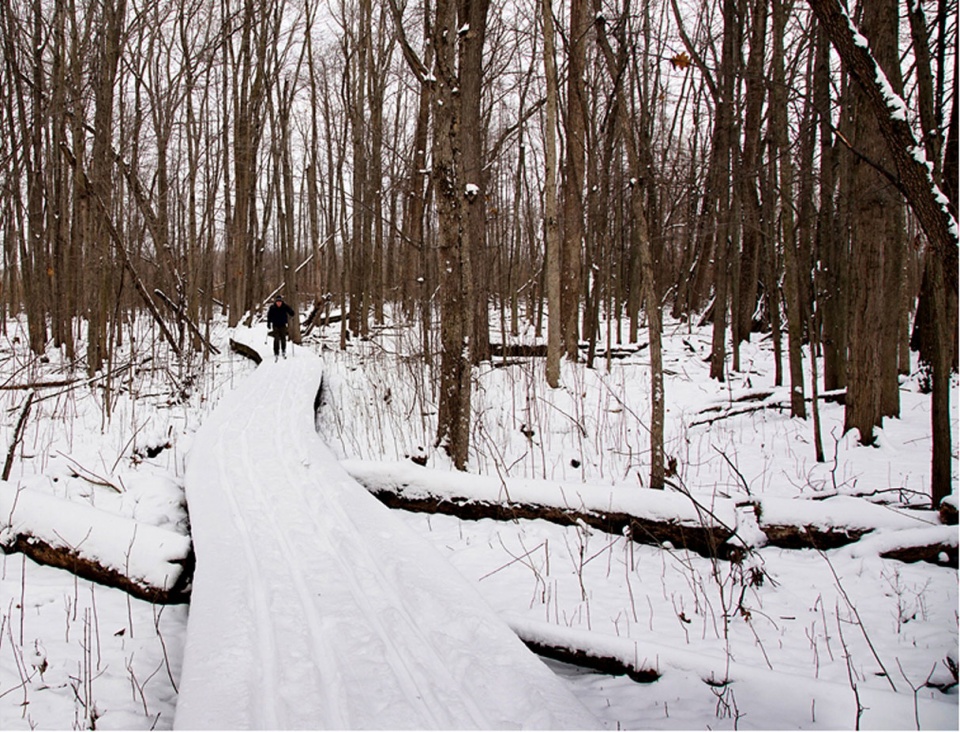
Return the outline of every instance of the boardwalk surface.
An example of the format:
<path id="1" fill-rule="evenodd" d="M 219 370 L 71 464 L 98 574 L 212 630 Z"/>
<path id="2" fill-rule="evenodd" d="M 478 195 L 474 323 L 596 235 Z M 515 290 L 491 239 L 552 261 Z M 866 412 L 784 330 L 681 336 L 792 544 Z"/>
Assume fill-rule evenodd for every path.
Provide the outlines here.
<path id="1" fill-rule="evenodd" d="M 198 433 L 189 456 L 186 485 L 197 562 L 175 727 L 183 729 L 309 729 L 548 728 L 594 727 L 597 723 L 564 686 L 510 631 L 467 582 L 425 541 L 410 530 L 347 475 L 315 432 L 313 405 L 321 376 L 321 360 L 300 348 L 292 359 L 275 364 L 270 357 L 224 399 Z"/>

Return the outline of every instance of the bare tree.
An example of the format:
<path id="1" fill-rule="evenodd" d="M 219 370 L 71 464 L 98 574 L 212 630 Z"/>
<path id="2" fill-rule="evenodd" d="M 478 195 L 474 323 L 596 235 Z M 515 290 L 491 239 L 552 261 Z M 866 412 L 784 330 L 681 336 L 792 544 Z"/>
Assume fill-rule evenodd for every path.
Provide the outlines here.
<path id="1" fill-rule="evenodd" d="M 548 322 L 546 380 L 550 387 L 557 388 L 560 383 L 560 357 L 563 346 L 562 341 L 563 309 L 561 305 L 561 257 L 557 215 L 557 163 L 558 159 L 556 139 L 558 89 L 554 37 L 554 18 L 550 0 L 543 0 L 541 7 L 544 30 L 544 62 L 547 91 L 545 138 L 545 176 L 544 195 L 545 269 L 548 310 Z"/>

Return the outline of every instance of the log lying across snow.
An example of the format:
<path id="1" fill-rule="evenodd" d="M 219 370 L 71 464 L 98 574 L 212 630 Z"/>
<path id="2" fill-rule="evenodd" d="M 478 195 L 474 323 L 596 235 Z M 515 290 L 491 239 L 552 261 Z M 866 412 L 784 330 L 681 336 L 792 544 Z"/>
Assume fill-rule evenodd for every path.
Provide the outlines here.
<path id="1" fill-rule="evenodd" d="M 877 531 L 843 550 L 854 557 L 876 555 L 909 563 L 920 561 L 958 568 L 958 533 L 956 528 L 951 526 L 928 526 L 892 531 Z"/>
<path id="2" fill-rule="evenodd" d="M 0 482 L 0 549 L 7 554 L 20 552 L 41 564 L 65 569 L 85 579 L 123 590 L 135 597 L 160 604 L 182 603 L 188 601 L 193 558 L 190 537 L 100 510 L 93 507 L 31 490 L 21 489 L 6 482 Z"/>
<path id="3" fill-rule="evenodd" d="M 806 548 L 831 549 L 857 543 L 860 557 L 871 552 L 884 557 L 909 562 L 922 561 L 954 567 L 958 567 L 958 545 L 957 530 L 941 525 L 937 512 L 930 510 L 910 510 L 872 503 L 863 499 L 850 496 L 835 496 L 822 500 L 775 498 L 758 498 L 754 504 L 759 530 L 766 536 L 769 544 L 785 548 L 801 549 Z"/>
<path id="4" fill-rule="evenodd" d="M 791 549 L 834 549 L 863 541 L 864 549 L 884 557 L 909 562 L 922 560 L 945 566 L 957 566 L 957 532 L 940 525 L 936 511 L 911 511 L 875 504 L 861 498 L 840 495 L 825 499 L 759 497 L 740 502 L 713 496 L 649 490 L 625 491 L 596 486 L 515 479 L 503 481 L 486 477 L 427 469 L 411 463 L 345 460 L 342 466 L 385 505 L 409 511 L 447 514 L 471 521 L 487 517 L 495 520 L 540 519 L 563 525 L 579 524 L 615 535 L 628 535 L 638 543 L 686 548 L 705 556 L 738 557 L 737 549 L 728 543 L 735 531 L 739 541 L 754 545 L 768 545 Z"/>
<path id="5" fill-rule="evenodd" d="M 667 544 L 689 549 L 705 556 L 716 556 L 734 531 L 736 506 L 733 501 L 706 496 L 701 504 L 680 493 L 665 491 L 622 491 L 600 486 L 548 483 L 544 481 L 511 480 L 505 485 L 498 480 L 480 476 L 431 470 L 410 463 L 345 460 L 342 464 L 351 475 L 384 504 L 409 511 L 447 514 L 470 520 L 489 518 L 501 520 L 540 519 L 563 525 L 582 525 L 617 535 L 630 535 L 636 542 L 657 545 Z"/>
<path id="6" fill-rule="evenodd" d="M 649 683 L 658 680 L 661 676 L 656 657 L 641 656 L 638 643 L 628 639 L 575 629 L 551 623 L 534 621 L 512 614 L 505 617 L 512 630 L 529 648 L 540 656 L 610 675 L 625 675 L 640 683 Z"/>

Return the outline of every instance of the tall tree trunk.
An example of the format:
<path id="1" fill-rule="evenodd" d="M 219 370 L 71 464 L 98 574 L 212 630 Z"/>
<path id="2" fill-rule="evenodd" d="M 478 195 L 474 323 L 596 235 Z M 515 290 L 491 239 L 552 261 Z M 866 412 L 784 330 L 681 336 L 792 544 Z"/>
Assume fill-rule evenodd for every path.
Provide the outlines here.
<path id="1" fill-rule="evenodd" d="M 440 263 L 441 340 L 440 395 L 438 414 L 437 444 L 443 446 L 457 469 L 465 469 L 468 460 L 469 442 L 473 331 L 476 304 L 473 299 L 470 240 L 465 234 L 467 195 L 463 156 L 464 136 L 479 134 L 479 118 L 465 118 L 461 103 L 466 94 L 461 96 L 463 60 L 457 53 L 458 47 L 483 38 L 483 29 L 478 26 L 464 26 L 467 17 L 474 18 L 472 14 L 458 16 L 458 3 L 454 0 L 438 0 L 435 7 L 436 18 L 431 39 L 435 54 L 433 164 L 433 176 L 436 188 L 438 240 Z M 486 0 L 479 0 L 483 5 L 484 14 L 476 18 L 485 24 Z M 465 37 L 461 39 L 458 29 L 464 29 Z M 471 196 L 479 193 L 471 189 Z"/>
<path id="2" fill-rule="evenodd" d="M 556 136 L 558 85 L 557 80 L 554 41 L 554 22 L 551 0 L 542 0 L 541 8 L 544 31 L 544 61 L 547 89 L 545 136 L 545 174 L 544 193 L 545 263 L 548 310 L 548 325 L 546 371 L 546 381 L 552 389 L 560 386 L 560 357 L 563 346 L 562 339 L 563 312 L 561 304 L 561 257 L 557 216 L 557 151 Z"/>
<path id="3" fill-rule="evenodd" d="M 487 173 L 484 166 L 485 130 L 482 111 L 482 99 L 484 72 L 484 48 L 490 0 L 458 0 L 458 32 L 460 36 L 458 69 L 461 112 L 460 153 L 459 164 L 462 170 L 463 222 L 464 243 L 463 248 L 464 285 L 467 290 L 467 299 L 472 311 L 470 330 L 472 364 L 490 358 L 489 291 L 487 271 L 486 228 Z"/>
<path id="4" fill-rule="evenodd" d="M 107 217 L 112 211 L 113 195 L 113 171 L 112 136 L 115 81 L 121 52 L 126 6 L 125 0 L 107 0 L 102 7 L 103 16 L 98 51 L 98 82 L 95 91 L 94 134 L 90 168 L 90 190 L 94 200 L 99 199 L 97 204 L 90 205 L 89 232 L 89 244 L 93 254 L 94 290 L 96 294 L 89 307 L 87 356 L 88 370 L 91 375 L 99 371 L 107 358 L 107 332 L 109 325 L 109 310 L 114 292 L 114 266 Z"/>
<path id="5" fill-rule="evenodd" d="M 806 318 L 800 288 L 800 261 L 794 213 L 795 203 L 793 193 L 794 169 L 788 135 L 788 125 L 784 47 L 784 39 L 786 23 L 786 10 L 781 0 L 774 0 L 773 9 L 772 63 L 773 67 L 772 76 L 770 131 L 779 165 L 780 221 L 781 239 L 784 256 L 784 296 L 787 322 L 791 404 L 791 416 L 806 418 L 802 356 L 802 342 Z"/>
<path id="6" fill-rule="evenodd" d="M 571 0 L 570 10 L 568 46 L 567 105 L 564 117 L 566 136 L 566 165 L 563 176 L 563 240 L 561 250 L 561 291 L 562 335 L 565 353 L 570 360 L 577 360 L 579 352 L 579 336 L 578 325 L 580 300 L 582 291 L 581 263 L 583 246 L 585 201 L 583 195 L 585 164 L 587 97 L 585 86 L 586 58 L 586 36 L 590 27 L 590 20 L 585 0 Z"/>
<path id="7" fill-rule="evenodd" d="M 883 416 L 890 411 L 884 396 L 884 380 L 890 376 L 885 360 L 889 359 L 887 311 L 899 309 L 898 288 L 891 292 L 888 288 L 898 280 L 901 242 L 896 211 L 900 198 L 893 186 L 867 159 L 888 169 L 895 167 L 877 121 L 861 88 L 855 90 L 854 146 L 865 157 L 853 161 L 853 195 L 851 224 L 852 250 L 850 273 L 850 334 L 845 424 L 845 430 L 858 429 L 862 444 L 872 444 L 875 438 L 874 429 L 882 425 Z M 897 23 L 898 15 L 896 0 L 875 0 L 863 7 L 863 29 L 878 54 L 877 62 L 887 71 L 899 64 Z"/>
<path id="8" fill-rule="evenodd" d="M 814 72 L 814 104 L 819 121 L 820 151 L 819 208 L 817 214 L 816 247 L 820 264 L 818 276 L 817 306 L 821 316 L 821 339 L 824 367 L 823 380 L 825 390 L 841 389 L 846 386 L 846 317 L 845 297 L 847 290 L 842 284 L 846 271 L 846 240 L 840 233 L 836 210 L 837 152 L 834 142 L 834 126 L 831 111 L 830 41 L 819 22 L 816 26 L 816 56 Z"/>
<path id="9" fill-rule="evenodd" d="M 741 172 L 739 180 L 743 213 L 742 249 L 739 282 L 738 337 L 743 340 L 749 340 L 757 307 L 758 285 L 760 278 L 760 251 L 762 239 L 759 181 L 760 149 L 762 126 L 762 111 L 765 94 L 764 68 L 767 28 L 768 5 L 767 0 L 755 0 L 752 7 L 750 53 L 746 68 L 745 110 Z"/>
<path id="10" fill-rule="evenodd" d="M 727 315 L 729 286 L 730 240 L 732 205 L 730 188 L 731 170 L 732 137 L 734 124 L 733 100 L 739 53 L 736 42 L 737 34 L 736 0 L 724 0 L 723 7 L 724 24 L 721 65 L 719 72 L 721 79 L 713 142 L 717 165 L 718 200 L 714 268 L 714 283 L 713 328 L 710 367 L 710 377 L 722 382 L 725 378 Z"/>

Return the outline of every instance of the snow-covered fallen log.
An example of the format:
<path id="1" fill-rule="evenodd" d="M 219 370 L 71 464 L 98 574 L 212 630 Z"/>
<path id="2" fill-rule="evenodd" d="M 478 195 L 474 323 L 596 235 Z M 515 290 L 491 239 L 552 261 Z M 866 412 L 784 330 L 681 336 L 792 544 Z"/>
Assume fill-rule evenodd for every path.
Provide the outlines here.
<path id="1" fill-rule="evenodd" d="M 640 683 L 651 683 L 660 678 L 661 673 L 657 667 L 657 659 L 639 655 L 639 645 L 624 638 L 614 638 L 601 634 L 569 628 L 555 624 L 533 621 L 514 614 L 505 618 L 511 628 L 526 645 L 538 655 L 610 675 L 625 675 Z"/>
<path id="2" fill-rule="evenodd" d="M 899 509 L 848 496 L 837 496 L 824 500 L 767 497 L 750 500 L 757 522 L 746 528 L 733 500 L 712 497 L 645 490 L 629 492 L 598 486 L 515 479 L 501 479 L 429 469 L 411 463 L 344 460 L 342 466 L 386 506 L 410 511 L 445 514 L 468 520 L 487 518 L 498 520 L 537 519 L 564 525 L 579 524 L 617 535 L 629 534 L 638 543 L 683 547 L 707 556 L 740 556 L 725 545 L 736 532 L 739 541 L 755 545 L 765 544 L 790 549 L 834 549 L 858 542 L 875 533 L 884 537 L 882 541 L 865 543 L 863 551 L 906 562 L 923 561 L 957 567 L 957 532 L 943 531 L 936 512 Z"/>
<path id="3" fill-rule="evenodd" d="M 753 501 L 759 527 L 771 545 L 787 548 L 807 548 L 832 549 L 859 541 L 865 536 L 879 530 L 896 531 L 934 526 L 940 524 L 936 512 L 911 510 L 877 504 L 851 496 L 835 496 L 824 500 L 769 497 L 758 498 Z"/>
<path id="4" fill-rule="evenodd" d="M 99 510 L 93 507 L 13 485 L 0 481 L 0 547 L 6 554 L 20 552 L 39 563 L 65 569 L 81 577 L 105 585 L 121 589 L 138 598 L 162 604 L 186 602 L 188 598 L 189 567 L 192 563 L 191 538 L 171 531 Z"/>
<path id="5" fill-rule="evenodd" d="M 411 463 L 347 460 L 342 463 L 348 473 L 383 503 L 391 507 L 417 512 L 441 513 L 469 520 L 491 518 L 500 520 L 539 519 L 563 525 L 579 524 L 617 535 L 628 534 L 639 543 L 687 548 L 705 556 L 717 556 L 732 535 L 736 520 L 734 501 L 709 495 L 689 497 L 676 492 L 644 490 L 628 491 L 601 486 L 515 479 L 503 481 L 495 478 L 427 469 Z"/>
<path id="6" fill-rule="evenodd" d="M 645 681 L 682 689 L 687 696 L 693 696 L 690 686 L 698 681 L 711 688 L 719 703 L 739 705 L 758 728 L 775 728 L 774 722 L 812 717 L 826 728 L 839 729 L 852 727 L 855 720 L 861 722 L 861 728 L 908 729 L 922 719 L 925 728 L 937 729 L 956 721 L 955 705 L 943 698 L 911 698 L 910 693 L 858 685 L 857 692 L 863 705 L 862 718 L 857 719 L 854 692 L 849 685 L 831 680 L 810 677 L 808 670 L 777 662 L 759 666 L 737 661 L 733 656 L 690 650 L 679 645 L 611 635 L 533 620 L 516 614 L 508 614 L 505 618 L 512 629 L 530 648 L 548 648 L 547 656 L 563 660 L 564 654 L 572 658 L 589 659 L 623 669 L 609 673 L 627 674 Z M 756 704 L 764 697 L 777 700 L 771 716 Z M 591 667 L 589 660 L 581 665 Z"/>
<path id="7" fill-rule="evenodd" d="M 877 555 L 910 563 L 920 561 L 958 568 L 958 533 L 956 528 L 951 526 L 928 526 L 887 531 L 882 530 L 863 538 L 857 543 L 845 548 L 844 552 L 853 557 Z"/>

